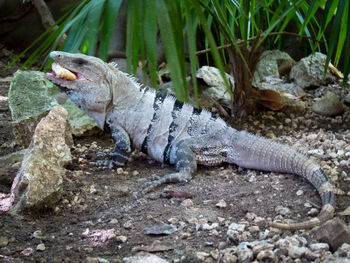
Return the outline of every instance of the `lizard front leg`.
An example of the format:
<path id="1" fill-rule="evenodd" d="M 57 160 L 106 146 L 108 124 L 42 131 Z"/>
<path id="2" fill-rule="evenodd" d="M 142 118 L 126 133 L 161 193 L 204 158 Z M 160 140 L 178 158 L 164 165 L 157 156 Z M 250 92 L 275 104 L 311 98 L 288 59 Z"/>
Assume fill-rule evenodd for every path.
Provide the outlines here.
<path id="1" fill-rule="evenodd" d="M 168 174 L 157 180 L 150 183 L 146 188 L 142 190 L 141 194 L 143 195 L 157 187 L 165 183 L 171 183 L 188 182 L 192 178 L 192 174 L 196 171 L 197 167 L 197 163 L 195 154 L 190 148 L 188 141 L 184 140 L 173 146 L 174 148 L 172 152 L 173 156 L 169 162 L 176 165 L 177 172 L 175 173 Z"/>
<path id="2" fill-rule="evenodd" d="M 112 158 L 112 160 L 108 160 L 101 162 L 100 161 L 101 166 L 108 168 L 115 168 L 123 166 L 130 160 L 131 149 L 131 145 L 129 136 L 127 132 L 120 126 L 105 125 L 105 129 L 109 132 L 110 132 L 115 144 L 115 151 L 110 154 Z"/>

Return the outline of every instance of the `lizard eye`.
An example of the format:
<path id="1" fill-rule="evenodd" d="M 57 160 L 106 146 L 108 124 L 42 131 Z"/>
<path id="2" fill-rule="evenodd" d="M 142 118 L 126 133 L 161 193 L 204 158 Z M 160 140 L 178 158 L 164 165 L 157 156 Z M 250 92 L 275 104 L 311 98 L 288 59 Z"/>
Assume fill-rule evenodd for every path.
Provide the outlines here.
<path id="1" fill-rule="evenodd" d="M 87 64 L 87 62 L 81 59 L 77 59 L 73 61 L 74 63 L 80 66 Z"/>

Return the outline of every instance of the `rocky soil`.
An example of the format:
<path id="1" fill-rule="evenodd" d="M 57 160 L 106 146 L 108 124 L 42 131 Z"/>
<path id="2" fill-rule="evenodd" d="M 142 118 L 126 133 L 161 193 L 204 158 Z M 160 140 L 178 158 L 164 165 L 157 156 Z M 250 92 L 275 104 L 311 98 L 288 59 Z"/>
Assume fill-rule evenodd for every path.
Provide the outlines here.
<path id="1" fill-rule="evenodd" d="M 76 139 L 73 151 L 74 160 L 64 179 L 64 195 L 60 202 L 51 210 L 22 214 L 0 213 L 0 262 L 254 262 L 350 262 L 350 238 L 348 231 L 342 236 L 349 244 L 339 244 L 335 241 L 313 240 L 311 231 L 283 232 L 269 227 L 267 223 L 274 219 L 300 221 L 317 215 L 321 204 L 320 199 L 314 188 L 303 179 L 298 176 L 242 169 L 234 165 L 224 165 L 217 167 L 201 167 L 189 183 L 163 186 L 141 198 L 137 196 L 144 184 L 159 176 L 174 171 L 173 167 L 155 162 L 140 152 L 133 152 L 133 159 L 125 169 L 101 170 L 93 164 L 113 150 L 113 142 L 108 135 Z M 336 211 L 339 218 L 349 225 L 349 212 L 340 213 L 350 206 L 350 110 L 347 105 L 343 115 L 335 117 L 323 117 L 312 112 L 309 105 L 305 113 L 263 111 L 242 121 L 231 119 L 227 120 L 232 126 L 291 145 L 317 159 L 326 172 L 333 180 L 338 190 Z M 0 77 L 0 156 L 10 153 L 19 149 L 11 133 L 11 119 L 6 99 L 11 76 L 11 72 Z M 0 172 L 0 193 L 9 193 L 13 178 L 18 170 L 18 164 Z M 329 89 L 343 97 L 348 93 L 337 85 L 307 91 L 306 104 L 311 105 L 313 98 Z M 2 63 L 6 64 L 9 58 L 2 55 Z"/>

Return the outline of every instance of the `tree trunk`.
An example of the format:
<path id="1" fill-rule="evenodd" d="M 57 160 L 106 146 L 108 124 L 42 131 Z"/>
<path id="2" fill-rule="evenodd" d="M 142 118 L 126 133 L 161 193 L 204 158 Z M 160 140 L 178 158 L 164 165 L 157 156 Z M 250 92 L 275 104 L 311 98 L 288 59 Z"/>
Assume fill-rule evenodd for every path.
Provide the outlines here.
<path id="1" fill-rule="evenodd" d="M 240 50 L 245 60 L 245 63 L 241 56 L 234 47 L 228 49 L 228 53 L 230 62 L 232 66 L 231 76 L 234 75 L 235 85 L 233 92 L 232 109 L 232 116 L 243 117 L 253 113 L 257 109 L 258 93 L 256 89 L 252 87 L 253 74 L 261 52 L 257 51 L 253 52 L 246 47 L 241 46 Z"/>

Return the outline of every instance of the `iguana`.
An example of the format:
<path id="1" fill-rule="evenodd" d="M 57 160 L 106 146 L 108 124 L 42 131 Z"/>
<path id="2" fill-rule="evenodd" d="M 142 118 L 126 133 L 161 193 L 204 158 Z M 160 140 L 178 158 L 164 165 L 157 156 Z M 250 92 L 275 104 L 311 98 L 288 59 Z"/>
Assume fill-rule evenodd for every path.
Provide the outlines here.
<path id="1" fill-rule="evenodd" d="M 249 133 L 245 131 L 238 131 L 228 125 L 225 121 L 206 110 L 195 108 L 187 103 L 183 103 L 170 96 L 163 95 L 150 88 L 143 88 L 132 78 L 127 74 L 119 71 L 115 65 L 107 64 L 98 58 L 81 54 L 74 54 L 58 51 L 54 51 L 49 54 L 54 61 L 53 72 L 47 74 L 47 78 L 66 92 L 73 102 L 95 120 L 101 128 L 111 133 L 116 148 L 112 155 L 112 162 L 114 167 L 126 165 L 131 152 L 131 144 L 157 161 L 175 165 L 177 172 L 168 174 L 154 182 L 143 191 L 144 193 L 164 183 L 173 182 L 188 182 L 197 168 L 197 164 L 210 166 L 220 164 L 224 162 L 232 163 L 245 168 L 296 174 L 305 178 L 317 189 L 322 201 L 322 209 L 318 217 L 303 222 L 287 224 L 271 222 L 270 226 L 288 230 L 308 229 L 328 220 L 334 216 L 335 196 L 332 184 L 320 166 L 310 159 L 304 154 L 288 146 Z"/>

